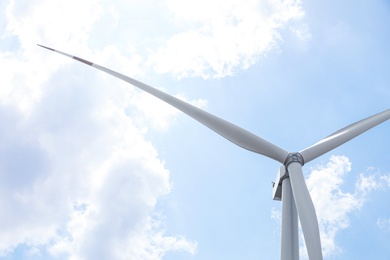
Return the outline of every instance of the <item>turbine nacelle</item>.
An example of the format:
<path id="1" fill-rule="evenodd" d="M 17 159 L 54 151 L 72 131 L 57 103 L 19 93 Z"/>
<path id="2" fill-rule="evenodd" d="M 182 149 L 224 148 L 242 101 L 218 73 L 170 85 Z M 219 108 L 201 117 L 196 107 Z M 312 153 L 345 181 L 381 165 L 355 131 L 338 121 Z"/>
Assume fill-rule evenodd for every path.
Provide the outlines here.
<path id="1" fill-rule="evenodd" d="M 276 200 L 281 201 L 282 199 L 282 184 L 283 180 L 289 177 L 288 173 L 285 166 L 283 165 L 281 165 L 277 174 L 277 176 L 275 182 L 273 182 L 273 200 Z"/>

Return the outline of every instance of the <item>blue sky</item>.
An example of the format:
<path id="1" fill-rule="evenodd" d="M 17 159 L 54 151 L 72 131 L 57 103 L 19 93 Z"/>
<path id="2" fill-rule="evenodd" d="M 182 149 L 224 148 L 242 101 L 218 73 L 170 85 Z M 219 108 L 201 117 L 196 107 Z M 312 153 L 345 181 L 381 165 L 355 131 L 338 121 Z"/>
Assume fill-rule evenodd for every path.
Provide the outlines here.
<path id="1" fill-rule="evenodd" d="M 202 1 L 154 0 L 142 1 L 16 1 L 1 1 L 0 81 L 0 259 L 279 259 L 280 237 L 280 202 L 271 200 L 272 187 L 279 165 L 274 161 L 237 147 L 186 116 L 131 86 L 84 65 L 37 47 L 39 43 L 82 57 L 126 74 L 181 98 L 242 127 L 289 151 L 299 151 L 346 125 L 389 108 L 390 92 L 390 60 L 389 43 L 390 4 L 386 1 L 248 1 L 226 0 Z M 390 152 L 389 121 L 304 166 L 304 174 L 319 217 L 324 259 L 390 259 L 390 221 Z M 306 260 L 306 253 L 301 240 L 301 258 Z"/>

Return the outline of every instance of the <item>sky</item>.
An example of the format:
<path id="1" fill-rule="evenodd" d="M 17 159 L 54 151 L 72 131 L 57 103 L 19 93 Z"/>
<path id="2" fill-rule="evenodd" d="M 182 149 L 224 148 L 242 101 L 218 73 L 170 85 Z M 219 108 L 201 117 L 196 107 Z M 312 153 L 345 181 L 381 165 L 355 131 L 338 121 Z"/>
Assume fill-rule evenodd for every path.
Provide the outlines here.
<path id="1" fill-rule="evenodd" d="M 167 92 L 231 122 L 291 152 L 302 150 L 346 125 L 390 108 L 390 52 L 388 46 L 390 39 L 390 3 L 385 0 L 360 1 L 228 0 L 180 0 L 111 1 L 1 0 L 0 5 L 0 176 L 0 259 L 151 259 L 201 259 L 279 259 L 281 202 L 272 200 L 272 183 L 280 166 L 277 162 L 234 145 L 185 115 L 132 86 L 86 65 L 36 46 L 42 44 L 78 56 L 120 72 Z M 304 166 L 304 175 L 318 215 L 324 260 L 352 259 L 390 260 L 390 122 L 386 122 Z M 308 259 L 301 234 L 300 250 L 302 259 Z"/>

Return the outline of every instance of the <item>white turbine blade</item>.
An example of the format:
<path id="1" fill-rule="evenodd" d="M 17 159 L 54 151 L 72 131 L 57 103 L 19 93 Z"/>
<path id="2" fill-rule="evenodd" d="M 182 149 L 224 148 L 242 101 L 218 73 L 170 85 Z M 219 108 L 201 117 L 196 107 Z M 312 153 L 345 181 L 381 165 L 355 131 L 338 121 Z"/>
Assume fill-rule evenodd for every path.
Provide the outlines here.
<path id="1" fill-rule="evenodd" d="M 350 140 L 381 123 L 385 121 L 390 119 L 390 109 L 389 109 L 354 123 L 337 131 L 313 145 L 299 152 L 303 156 L 305 164 L 306 163 L 320 156 Z"/>
<path id="2" fill-rule="evenodd" d="M 172 96 L 134 79 L 109 69 L 91 62 L 48 47 L 43 46 L 38 44 L 38 46 L 42 47 L 69 57 L 84 63 L 109 74 L 115 77 L 123 80 L 143 90 L 171 105 L 198 121 L 225 138 L 239 146 L 253 152 L 261 154 L 282 163 L 285 159 L 288 153 L 284 150 L 277 146 L 253 134 L 248 131 L 237 126 L 200 109 Z"/>
<path id="3" fill-rule="evenodd" d="M 302 164 L 295 162 L 293 162 L 288 165 L 289 176 L 295 203 L 304 236 L 305 241 L 308 254 L 310 260 L 323 260 L 322 256 L 321 243 L 318 223 L 316 214 L 315 209 L 308 190 L 304 179 L 302 169 Z"/>

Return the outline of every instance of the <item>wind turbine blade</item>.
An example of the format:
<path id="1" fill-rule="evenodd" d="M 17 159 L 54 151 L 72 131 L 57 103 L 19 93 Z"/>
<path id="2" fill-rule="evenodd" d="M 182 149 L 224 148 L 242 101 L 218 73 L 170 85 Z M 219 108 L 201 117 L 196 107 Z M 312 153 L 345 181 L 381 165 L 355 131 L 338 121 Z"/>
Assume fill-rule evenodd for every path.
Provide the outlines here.
<path id="1" fill-rule="evenodd" d="M 257 136 L 250 132 L 231 123 L 198 108 L 170 95 L 134 79 L 99 65 L 72 55 L 47 47 L 38 44 L 38 46 L 42 47 L 69 57 L 79 61 L 127 82 L 141 89 L 162 100 L 188 115 L 225 138 L 239 146 L 253 152 L 264 155 L 277 161 L 283 163 L 288 153 L 284 150 L 277 146 Z"/>
<path id="2" fill-rule="evenodd" d="M 305 241 L 308 254 L 310 260 L 323 260 L 322 256 L 321 243 L 318 223 L 316 214 L 315 209 L 308 190 L 304 179 L 302 169 L 302 164 L 295 162 L 293 162 L 288 165 L 288 169 L 291 186 L 293 195 L 299 218 L 304 236 Z"/>
<path id="3" fill-rule="evenodd" d="M 359 121 L 352 124 L 341 129 L 337 131 L 313 145 L 299 152 L 303 156 L 305 164 L 306 163 L 330 151 L 348 141 L 363 133 L 368 130 L 385 121 L 390 119 L 390 109 L 389 109 Z"/>

